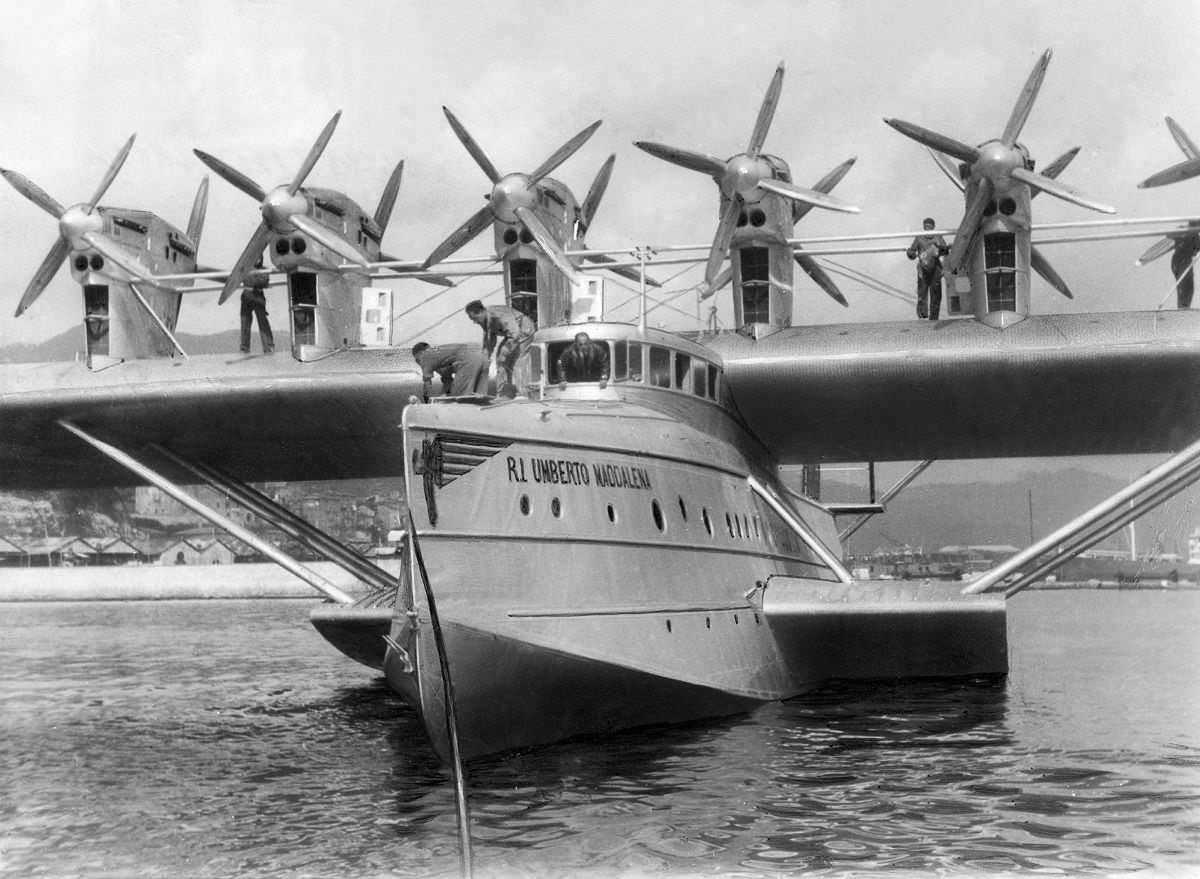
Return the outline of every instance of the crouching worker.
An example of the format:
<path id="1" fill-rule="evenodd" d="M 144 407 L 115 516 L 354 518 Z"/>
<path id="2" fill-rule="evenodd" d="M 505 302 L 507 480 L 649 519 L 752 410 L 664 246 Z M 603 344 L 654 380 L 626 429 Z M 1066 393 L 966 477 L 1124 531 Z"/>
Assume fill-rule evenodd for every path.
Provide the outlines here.
<path id="1" fill-rule="evenodd" d="M 412 349 L 412 355 L 422 370 L 423 398 L 427 403 L 431 395 L 433 378 L 435 374 L 441 379 L 441 394 L 451 396 L 487 395 L 488 391 L 488 357 L 478 345 L 460 343 L 432 346 L 420 341 Z"/>

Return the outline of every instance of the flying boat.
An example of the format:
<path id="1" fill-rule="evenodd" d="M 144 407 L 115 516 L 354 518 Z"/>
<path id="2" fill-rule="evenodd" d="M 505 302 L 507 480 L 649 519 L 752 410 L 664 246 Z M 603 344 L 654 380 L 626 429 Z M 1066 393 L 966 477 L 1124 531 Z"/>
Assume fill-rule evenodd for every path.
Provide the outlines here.
<path id="1" fill-rule="evenodd" d="M 509 261 L 506 300 L 538 317 L 518 397 L 421 398 L 422 371 L 401 348 L 350 352 L 339 339 L 316 338 L 319 358 L 190 358 L 185 364 L 133 361 L 96 374 L 73 364 L 0 364 L 0 484 L 18 489 L 151 483 L 302 578 L 329 599 L 312 612 L 312 622 L 341 652 L 377 670 L 418 713 L 437 753 L 450 760 L 636 726 L 737 713 L 839 678 L 1004 674 L 1007 668 L 1006 600 L 1033 580 L 1200 477 L 1200 314 L 1031 315 L 998 331 L 988 319 L 808 327 L 769 317 L 770 333 L 702 330 L 676 333 L 647 326 L 644 301 L 636 321 L 614 320 L 579 283 L 588 270 L 633 269 L 622 251 L 591 251 L 611 261 L 592 261 L 568 248 L 588 229 L 599 195 L 589 195 L 577 212 L 547 176 L 595 132 L 595 124 L 576 135 L 531 174 L 501 175 L 447 110 L 447 119 L 494 186 L 487 203 L 412 271 L 428 270 L 493 225 L 498 256 Z M 881 501 L 839 506 L 791 488 L 783 471 L 793 464 L 1133 452 L 1172 453 L 1144 478 L 971 583 L 857 581 L 843 564 L 839 516 L 877 514 Z M 264 218 L 226 281 L 226 298 L 264 247 L 288 273 L 368 273 L 377 246 L 346 238 L 303 182 L 332 131 L 334 117 L 290 184 L 269 192 L 210 156 L 205 163 L 260 201 Z M 392 568 L 375 565 L 253 487 L 263 481 L 403 476 L 409 518 Z M 721 163 L 722 215 L 714 241 L 702 248 L 706 284 L 715 287 L 726 251 L 757 248 L 765 238 L 736 238 L 738 220 L 770 197 L 776 231 L 786 235 L 800 205 L 827 204 L 836 169 L 803 197 L 761 150 L 779 96 L 780 69 L 763 103 L 748 152 L 729 160 L 756 182 L 741 188 Z M 960 261 L 973 251 L 958 238 L 983 239 L 985 276 L 989 205 L 1007 197 L 1027 209 L 1022 187 L 1063 194 L 1051 174 L 1034 175 L 1015 140 L 1042 77 L 1037 67 L 999 144 L 967 153 L 937 136 L 921 134 L 970 166 L 964 177 L 968 208 L 956 241 Z M 209 486 L 350 574 L 360 587 L 350 593 L 185 491 L 198 482 Z M 605 349 L 609 368 L 603 375 L 563 375 L 558 362 L 581 330 Z M 512 267 L 528 258 L 543 272 L 532 291 L 514 282 Z M 1024 226 L 997 220 L 1017 254 Z M 823 250 L 801 241 L 809 258 Z"/>

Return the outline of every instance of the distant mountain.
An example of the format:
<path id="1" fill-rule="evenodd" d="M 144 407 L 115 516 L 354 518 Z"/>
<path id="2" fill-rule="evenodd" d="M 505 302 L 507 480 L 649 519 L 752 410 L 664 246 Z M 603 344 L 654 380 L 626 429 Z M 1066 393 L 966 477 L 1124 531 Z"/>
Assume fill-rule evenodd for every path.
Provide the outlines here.
<path id="1" fill-rule="evenodd" d="M 82 326 L 76 326 L 40 344 L 14 344 L 0 347 L 0 363 L 62 362 L 78 359 L 82 360 L 85 356 L 84 333 Z M 238 351 L 240 343 L 240 330 L 233 329 L 209 335 L 198 335 L 187 333 L 177 333 L 176 337 L 185 351 L 190 355 L 230 353 Z M 290 337 L 286 330 L 274 329 L 277 348 L 286 350 L 290 345 Z M 258 351 L 259 339 L 256 328 L 252 337 L 253 350 Z"/>

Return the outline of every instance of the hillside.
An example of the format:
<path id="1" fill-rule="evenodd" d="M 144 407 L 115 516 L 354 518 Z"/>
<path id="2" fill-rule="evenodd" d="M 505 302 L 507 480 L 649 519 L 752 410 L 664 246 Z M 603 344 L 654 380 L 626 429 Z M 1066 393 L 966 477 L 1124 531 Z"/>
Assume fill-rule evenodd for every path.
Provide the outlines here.
<path id="1" fill-rule="evenodd" d="M 84 358 L 85 351 L 82 326 L 76 326 L 39 344 L 15 344 L 0 347 L 0 363 L 60 362 Z M 176 334 L 180 344 L 189 355 L 215 354 L 238 352 L 241 332 L 236 328 L 219 333 L 207 335 L 183 333 Z M 275 329 L 275 334 L 277 349 L 286 351 L 290 345 L 290 337 L 285 329 Z M 257 351 L 259 346 L 257 328 L 252 337 L 253 350 Z M 238 319 L 235 312 L 233 319 Z"/>

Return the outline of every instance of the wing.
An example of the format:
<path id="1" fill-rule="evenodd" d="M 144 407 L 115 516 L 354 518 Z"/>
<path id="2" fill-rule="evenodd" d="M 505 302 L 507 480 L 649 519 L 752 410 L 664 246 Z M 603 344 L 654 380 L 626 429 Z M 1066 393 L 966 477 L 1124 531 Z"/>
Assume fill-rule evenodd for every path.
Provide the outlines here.
<path id="1" fill-rule="evenodd" d="M 187 362 L 147 361 L 129 362 L 92 373 L 81 363 L 0 364 L 0 486 L 11 488 L 56 488 L 135 484 L 138 480 L 62 428 L 59 420 L 71 421 L 135 456 L 157 444 L 191 460 L 204 461 L 249 482 L 401 475 L 403 455 L 398 428 L 403 407 L 410 394 L 421 395 L 421 374 L 409 355 L 362 351 L 306 365 L 287 357 L 251 358 L 210 355 L 192 357 Z"/>
<path id="2" fill-rule="evenodd" d="M 747 424 L 783 463 L 840 462 L 1143 453 L 1177 450 L 1200 434 L 1200 313 L 1192 311 L 1033 316 L 999 333 L 971 320 L 815 326 L 786 329 L 756 341 L 732 332 L 709 343 L 724 356 L 728 385 Z"/>

